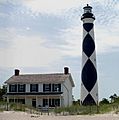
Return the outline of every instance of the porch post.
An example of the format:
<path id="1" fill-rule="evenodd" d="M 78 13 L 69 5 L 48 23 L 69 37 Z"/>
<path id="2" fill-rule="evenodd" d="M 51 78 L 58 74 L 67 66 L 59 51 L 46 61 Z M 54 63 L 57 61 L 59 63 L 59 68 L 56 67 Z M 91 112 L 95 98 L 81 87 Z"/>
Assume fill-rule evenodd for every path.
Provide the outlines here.
<path id="1" fill-rule="evenodd" d="M 9 97 L 7 95 L 7 103 L 9 103 Z"/>
<path id="2" fill-rule="evenodd" d="M 48 109 L 49 107 L 49 94 L 47 98 L 48 100 Z"/>
<path id="3" fill-rule="evenodd" d="M 61 94 L 60 97 L 60 107 L 62 107 L 62 103 Z"/>
<path id="4" fill-rule="evenodd" d="M 24 98 L 25 100 L 25 106 L 26 104 L 26 94 Z"/>
<path id="5" fill-rule="evenodd" d="M 14 104 L 15 102 L 15 96 L 14 98 Z"/>
<path id="6" fill-rule="evenodd" d="M 36 98 L 36 109 L 38 106 L 37 95 Z"/>

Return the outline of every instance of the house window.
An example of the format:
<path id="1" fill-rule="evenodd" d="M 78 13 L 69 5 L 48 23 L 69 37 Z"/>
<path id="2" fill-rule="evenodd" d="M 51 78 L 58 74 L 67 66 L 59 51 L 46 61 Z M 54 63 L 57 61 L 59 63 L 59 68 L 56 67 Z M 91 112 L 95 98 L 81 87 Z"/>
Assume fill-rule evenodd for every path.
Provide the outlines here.
<path id="1" fill-rule="evenodd" d="M 9 92 L 17 92 L 17 85 L 9 85 Z"/>
<path id="2" fill-rule="evenodd" d="M 14 99 L 9 99 L 9 102 L 14 102 Z"/>
<path id="3" fill-rule="evenodd" d="M 43 84 L 43 89 L 44 93 L 46 91 L 48 91 L 46 92 L 51 91 L 51 84 Z"/>
<path id="4" fill-rule="evenodd" d="M 60 106 L 60 99 L 49 99 L 49 107 L 53 107 Z"/>
<path id="5" fill-rule="evenodd" d="M 30 91 L 33 92 L 38 92 L 38 84 L 30 84 Z"/>
<path id="6" fill-rule="evenodd" d="M 18 92 L 25 92 L 25 84 L 20 85 L 19 83 L 18 88 Z"/>
<path id="7" fill-rule="evenodd" d="M 56 99 L 43 99 L 43 107 L 50 106 L 48 107 L 53 107 L 60 106 L 60 99 L 58 98 Z"/>
<path id="8" fill-rule="evenodd" d="M 43 107 L 49 106 L 48 105 L 48 99 L 43 99 Z"/>
<path id="9" fill-rule="evenodd" d="M 14 99 L 14 102 L 17 103 L 25 104 L 25 99 Z"/>
<path id="10" fill-rule="evenodd" d="M 55 106 L 60 106 L 60 99 L 56 99 L 54 100 L 55 104 L 54 102 Z"/>
<path id="11" fill-rule="evenodd" d="M 25 99 L 18 99 L 18 103 L 25 104 Z"/>
<path id="12" fill-rule="evenodd" d="M 56 92 L 60 92 L 61 90 L 61 84 L 53 84 L 52 87 L 52 91 Z"/>

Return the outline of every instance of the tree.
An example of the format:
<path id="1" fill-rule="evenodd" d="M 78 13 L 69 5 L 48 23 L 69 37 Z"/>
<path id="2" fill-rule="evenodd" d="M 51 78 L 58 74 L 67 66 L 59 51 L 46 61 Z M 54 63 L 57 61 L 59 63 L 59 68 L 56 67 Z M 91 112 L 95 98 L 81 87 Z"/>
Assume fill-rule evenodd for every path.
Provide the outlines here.
<path id="1" fill-rule="evenodd" d="M 1 88 L 0 86 L 0 100 L 3 100 L 3 96 L 6 92 L 6 86 L 4 84 Z"/>
<path id="2" fill-rule="evenodd" d="M 73 104 L 76 105 L 80 105 L 80 100 L 78 99 L 77 101 L 73 101 Z"/>
<path id="3" fill-rule="evenodd" d="M 115 99 L 118 97 L 117 94 L 115 94 L 113 95 Z"/>
<path id="4" fill-rule="evenodd" d="M 115 100 L 115 103 L 119 103 L 119 98 L 118 96 Z"/>
<path id="5" fill-rule="evenodd" d="M 100 104 L 109 104 L 109 100 L 105 98 L 103 98 L 101 102 L 100 100 Z"/>
<path id="6" fill-rule="evenodd" d="M 115 102 L 115 100 L 119 97 L 115 94 L 111 95 L 109 98 L 111 99 L 111 103 Z"/>

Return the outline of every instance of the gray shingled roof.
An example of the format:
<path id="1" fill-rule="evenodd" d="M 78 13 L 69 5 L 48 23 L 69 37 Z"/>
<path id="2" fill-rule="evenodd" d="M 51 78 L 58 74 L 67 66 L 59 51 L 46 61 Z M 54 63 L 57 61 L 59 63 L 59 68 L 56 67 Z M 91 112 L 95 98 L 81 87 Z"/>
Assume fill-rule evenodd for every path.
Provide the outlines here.
<path id="1" fill-rule="evenodd" d="M 4 82 L 10 84 L 11 84 L 15 83 L 13 84 L 18 83 L 22 83 L 20 84 L 24 83 L 26 84 L 29 83 L 61 83 L 68 79 L 70 79 L 71 82 L 73 87 L 74 87 L 74 83 L 72 79 L 71 74 L 56 73 L 52 74 L 27 74 L 16 76 L 14 75 L 11 77 L 6 81 Z"/>

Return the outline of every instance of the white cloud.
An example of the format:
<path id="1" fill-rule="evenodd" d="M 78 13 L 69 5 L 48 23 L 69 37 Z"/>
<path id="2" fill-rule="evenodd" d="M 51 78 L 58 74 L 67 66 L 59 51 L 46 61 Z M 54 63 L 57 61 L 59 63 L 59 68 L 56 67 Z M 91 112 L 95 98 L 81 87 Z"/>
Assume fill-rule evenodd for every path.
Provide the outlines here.
<path id="1" fill-rule="evenodd" d="M 64 48 L 64 52 L 63 50 L 64 54 L 72 56 L 79 56 L 80 55 L 81 57 L 81 52 L 82 38 L 82 30 L 80 28 L 82 27 L 78 26 L 74 26 L 72 27 L 62 31 L 64 34 L 62 35 L 62 39 L 63 39 L 69 44 L 62 46 Z"/>
<path id="2" fill-rule="evenodd" d="M 109 28 L 108 27 L 100 26 L 96 26 L 95 35 L 96 37 L 95 38 L 97 50 L 98 55 L 99 54 L 112 52 L 116 50 L 119 50 L 119 49 L 115 49 L 119 47 L 119 38 L 118 40 L 119 36 L 117 33 L 118 31 L 117 32 L 115 28 L 116 27 L 110 26 L 111 30 L 112 31 L 108 30 Z M 114 30 L 115 31 L 116 31 L 116 33 L 114 32 L 113 34 L 113 28 Z"/>
<path id="3" fill-rule="evenodd" d="M 9 15 L 5 13 L 3 13 L 1 11 L 0 16 L 0 17 L 4 18 L 5 17 L 9 17 Z"/>
<path id="4" fill-rule="evenodd" d="M 0 4 L 4 4 L 9 3 L 7 4 L 12 3 L 14 5 L 20 4 L 20 1 L 16 0 L 0 0 Z"/>
<path id="5" fill-rule="evenodd" d="M 7 2 L 7 0 L 0 0 L 0 4 Z"/>
<path id="6" fill-rule="evenodd" d="M 11 41 L 15 36 L 16 35 L 14 29 L 13 28 L 9 29 L 5 28 L 1 28 L 0 31 L 0 40 L 1 44 L 0 49 L 1 47 L 4 48 L 5 46 L 5 50 L 7 46 L 8 48 L 12 46 L 11 45 L 12 41 Z M 2 44 L 2 43 L 6 43 L 7 44 Z"/>
<path id="7" fill-rule="evenodd" d="M 117 26 L 113 25 L 112 25 L 109 27 L 102 26 L 98 25 L 95 25 L 94 31 L 95 37 L 96 53 L 99 54 L 107 53 L 112 52 L 118 50 L 119 46 L 119 41 L 118 37 L 119 39 L 118 31 L 119 31 Z M 81 56 L 82 52 L 82 48 L 83 34 L 83 29 L 82 25 L 77 25 L 79 26 L 74 26 L 65 30 L 62 31 L 63 35 L 62 33 L 62 39 L 65 39 L 68 44 L 61 47 L 65 48 L 64 49 L 64 54 L 72 56 Z M 110 28 L 112 29 L 109 29 Z"/>
<path id="8" fill-rule="evenodd" d="M 40 12 L 51 13 L 55 13 L 53 14 L 63 12 L 64 10 L 69 9 L 75 7 L 83 6 L 81 5 L 84 4 L 84 5 L 88 3 L 90 3 L 91 0 L 84 0 L 86 1 L 82 0 L 22 0 L 23 4 L 29 8 L 34 12 Z"/>
<path id="9" fill-rule="evenodd" d="M 10 43 L 10 45 L 7 49 L 5 48 L 1 48 L 0 53 L 0 55 L 2 59 L 0 59 L 0 66 L 12 66 L 10 67 L 17 66 L 46 66 L 51 63 L 59 59 L 61 59 L 62 55 L 77 56 L 81 56 L 82 39 L 82 34 L 83 29 L 82 26 L 81 21 L 77 20 L 80 24 L 74 23 L 69 28 L 62 30 L 61 29 L 62 35 L 63 36 L 57 36 L 62 40 L 64 40 L 69 44 L 65 45 L 67 44 L 61 45 L 63 49 L 51 48 L 47 48 L 43 46 L 42 47 L 42 42 L 44 42 L 40 35 L 26 36 L 22 36 L 14 29 L 8 29 L 0 31 L 2 37 L 6 42 Z M 35 0 L 37 1 L 31 0 L 23 0 L 24 5 L 31 9 L 35 12 L 39 12 L 56 13 L 65 9 L 70 9 L 70 8 L 79 6 L 80 4 L 89 3 L 88 0 L 84 1 L 74 0 L 63 0 L 59 1 L 53 0 L 48 1 L 44 0 Z M 119 45 L 118 34 L 114 34 L 108 30 L 109 26 L 108 27 L 102 26 L 97 25 L 96 27 L 95 25 L 95 34 L 96 50 L 98 54 L 100 54 L 113 51 L 114 50 L 113 48 L 119 47 Z M 114 31 L 114 33 L 118 33 L 118 29 L 117 25 L 113 24 L 113 26 L 111 26 L 111 31 Z M 32 28 L 28 27 L 25 27 L 25 30 L 29 31 Z M 49 41 L 47 40 L 45 39 L 45 41 Z"/>
<path id="10" fill-rule="evenodd" d="M 15 30 L 12 30 L 11 35 L 13 31 L 13 33 L 14 37 L 8 41 L 12 43 L 12 45 L 9 49 L 9 46 L 6 50 L 6 48 L 1 48 L 0 51 L 0 55 L 1 57 L 0 62 L 0 66 L 3 67 L 18 67 L 22 66 L 27 67 L 27 66 L 32 67 L 32 66 L 36 67 L 41 66 L 46 66 L 54 62 L 58 59 L 60 59 L 61 55 L 62 55 L 59 50 L 56 49 L 46 48 L 42 46 L 43 39 L 41 39 L 40 35 L 38 36 L 21 36 L 15 33 Z"/>
<path id="11" fill-rule="evenodd" d="M 119 1 L 117 4 L 116 2 L 115 8 L 113 8 L 119 10 Z"/>

